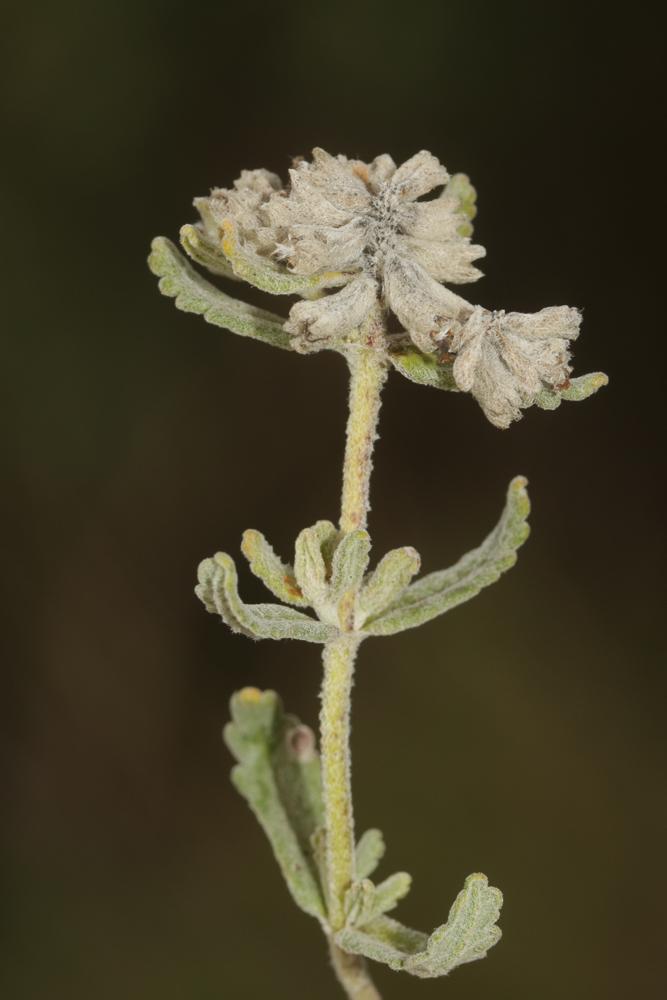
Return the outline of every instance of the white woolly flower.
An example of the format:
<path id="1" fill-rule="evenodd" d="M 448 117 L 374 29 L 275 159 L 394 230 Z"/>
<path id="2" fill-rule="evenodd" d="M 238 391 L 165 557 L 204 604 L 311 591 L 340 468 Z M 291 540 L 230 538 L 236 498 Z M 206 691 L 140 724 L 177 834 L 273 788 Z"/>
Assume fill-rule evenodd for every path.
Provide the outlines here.
<path id="1" fill-rule="evenodd" d="M 532 405 L 543 388 L 558 389 L 567 384 L 571 369 L 569 343 L 578 337 L 581 315 L 575 308 L 563 306 L 546 308 L 535 314 L 492 312 L 480 307 L 475 308 L 467 321 L 452 332 L 445 340 L 446 348 L 456 355 L 453 365 L 453 376 L 459 389 L 470 393 L 476 398 L 488 419 L 496 426 L 506 429 L 512 421 L 521 418 L 521 409 Z"/>
<path id="2" fill-rule="evenodd" d="M 577 338 L 581 316 L 573 307 L 550 307 L 532 315 L 491 311 L 472 305 L 445 285 L 475 281 L 482 274 L 472 263 L 485 254 L 484 248 L 469 242 L 475 192 L 465 175 L 452 177 L 431 153 L 422 150 L 398 167 L 387 153 L 368 163 L 315 149 L 311 161 L 299 160 L 289 172 L 291 181 L 285 190 L 278 176 L 265 170 L 243 171 L 232 189 L 215 189 L 208 198 L 195 199 L 203 235 L 230 257 L 229 227 L 248 267 L 240 271 L 232 258 L 233 271 L 244 277 L 267 272 L 272 282 L 258 287 L 276 288 L 275 275 L 283 282 L 282 293 L 298 292 L 303 298 L 292 306 L 284 328 L 295 350 L 305 353 L 346 344 L 370 316 L 391 311 L 419 350 L 448 363 L 457 389 L 473 394 L 492 423 L 501 428 L 520 418 L 522 409 L 566 389 L 570 372 L 569 342 Z M 442 186 L 440 196 L 419 200 Z"/>
<path id="3" fill-rule="evenodd" d="M 476 280 L 482 274 L 472 263 L 486 252 L 461 233 L 467 222 L 457 193 L 445 187 L 441 197 L 422 202 L 416 200 L 450 181 L 448 173 L 433 155 L 423 150 L 397 168 L 391 157 L 383 154 L 369 164 L 314 149 L 312 162 L 303 160 L 290 170 L 290 188 L 282 191 L 278 177 L 266 171 L 244 171 L 231 190 L 218 189 L 196 201 L 206 233 L 214 239 L 225 219 L 233 220 L 245 245 L 255 252 L 284 262 L 294 275 L 315 276 L 335 272 L 344 288 L 317 300 L 296 303 L 285 327 L 295 340 L 298 350 L 315 350 L 359 326 L 378 301 L 392 310 L 422 350 L 434 351 L 437 336 L 447 333 L 456 317 L 471 310 L 466 301 L 442 286 L 441 282 L 463 283 Z"/>
<path id="4" fill-rule="evenodd" d="M 349 332 L 376 299 L 391 309 L 420 347 L 433 352 L 436 335 L 445 332 L 467 303 L 439 283 L 475 281 L 481 274 L 472 262 L 485 254 L 484 248 L 472 244 L 460 231 L 463 221 L 458 198 L 447 196 L 447 187 L 440 198 L 422 202 L 415 200 L 450 181 L 447 171 L 432 154 L 422 151 L 397 168 L 390 156 L 382 155 L 369 164 L 314 150 L 312 162 L 303 161 L 290 171 L 290 192 L 271 195 L 264 212 L 279 235 L 279 255 L 294 274 L 310 275 L 335 270 L 350 273 L 348 287 L 316 303 L 299 303 L 292 308 L 286 329 L 297 337 L 315 340 Z"/>

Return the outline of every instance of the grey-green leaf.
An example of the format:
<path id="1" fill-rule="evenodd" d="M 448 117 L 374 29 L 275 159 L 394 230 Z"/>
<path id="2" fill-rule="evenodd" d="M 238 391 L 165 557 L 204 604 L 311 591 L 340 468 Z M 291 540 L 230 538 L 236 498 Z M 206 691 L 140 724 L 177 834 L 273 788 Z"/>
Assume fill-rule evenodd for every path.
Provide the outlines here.
<path id="1" fill-rule="evenodd" d="M 452 372 L 453 368 L 451 361 L 439 360 L 436 354 L 426 354 L 410 344 L 402 344 L 393 349 L 389 356 L 391 363 L 396 370 L 410 381 L 448 391 L 458 391 Z"/>
<path id="2" fill-rule="evenodd" d="M 428 936 L 422 932 L 414 930 L 389 917 L 382 916 L 370 922 L 361 929 L 346 927 L 336 935 L 336 943 L 347 952 L 360 955 L 388 966 L 395 971 L 401 970 L 409 957 L 424 950 L 428 941 Z"/>
<path id="3" fill-rule="evenodd" d="M 249 804 L 266 833 L 292 896 L 301 909 L 325 923 L 326 917 L 324 902 L 311 843 L 312 836 L 323 820 L 319 761 L 312 732 L 293 717 L 284 714 L 280 700 L 275 692 L 247 688 L 233 695 L 231 702 L 232 721 L 224 728 L 225 741 L 238 762 L 232 773 L 233 783 Z"/>
<path id="4" fill-rule="evenodd" d="M 485 957 L 489 949 L 499 941 L 501 932 L 497 925 L 503 900 L 500 890 L 489 886 L 485 875 L 478 873 L 467 876 L 463 889 L 459 894 L 450 911 L 447 923 L 436 929 L 430 936 L 425 950 L 409 957 L 404 964 L 405 971 L 423 978 L 428 978 L 446 975 L 457 966 Z"/>
<path id="5" fill-rule="evenodd" d="M 497 922 L 502 904 L 502 895 L 498 889 L 489 886 L 485 875 L 477 872 L 467 878 L 450 911 L 447 923 L 439 927 L 429 936 L 411 929 L 388 917 L 381 916 L 361 927 L 346 927 L 335 936 L 340 947 L 352 954 L 359 954 L 387 965 L 396 971 L 402 970 L 421 978 L 432 978 L 446 975 L 459 965 L 485 957 L 488 951 L 502 937 Z"/>
<path id="6" fill-rule="evenodd" d="M 286 350 L 291 350 L 289 336 L 283 329 L 283 319 L 274 314 L 230 297 L 212 285 L 194 270 L 171 241 L 163 237 L 155 237 L 148 262 L 152 272 L 160 278 L 159 287 L 162 294 L 175 299 L 175 305 L 183 311 L 202 315 L 207 322 L 243 336 L 249 337 Z"/>
<path id="7" fill-rule="evenodd" d="M 414 548 L 406 546 L 388 552 L 381 560 L 366 582 L 360 594 L 358 602 L 358 620 L 359 628 L 368 619 L 376 616 L 400 597 L 414 576 L 419 570 L 421 561 L 419 555 Z"/>
<path id="8" fill-rule="evenodd" d="M 338 544 L 333 555 L 328 597 L 329 604 L 336 609 L 338 623 L 342 629 L 351 629 L 354 625 L 354 602 L 368 565 L 370 546 L 370 537 L 364 529 L 357 529 L 345 534 Z"/>
<path id="9" fill-rule="evenodd" d="M 330 571 L 326 556 L 338 534 L 336 527 L 329 521 L 322 520 L 300 532 L 295 543 L 295 556 L 294 567 L 297 583 L 308 602 L 315 607 L 321 606 L 326 601 Z"/>
<path id="10" fill-rule="evenodd" d="M 498 524 L 481 545 L 461 558 L 453 567 L 432 573 L 410 585 L 399 598 L 380 614 L 366 621 L 362 630 L 369 635 L 390 635 L 422 624 L 477 595 L 483 588 L 494 582 L 516 562 L 518 549 L 528 537 L 529 527 L 527 520 L 530 509 L 525 477 L 516 477 L 509 486 L 505 508 Z"/>
<path id="11" fill-rule="evenodd" d="M 249 528 L 243 535 L 241 549 L 248 560 L 253 573 L 262 580 L 269 590 L 281 601 L 299 607 L 308 607 L 308 601 L 303 595 L 297 583 L 293 568 L 289 565 L 282 562 L 261 532 Z"/>
<path id="12" fill-rule="evenodd" d="M 217 553 L 213 558 L 204 560 L 198 568 L 199 585 L 194 590 L 209 612 L 218 614 L 232 630 L 253 638 L 292 639 L 326 644 L 337 635 L 336 629 L 291 608 L 270 604 L 246 604 L 239 598 L 236 568 L 231 557 L 225 553 Z"/>
<path id="13" fill-rule="evenodd" d="M 384 839 L 380 830 L 374 828 L 365 831 L 356 845 L 355 860 L 356 874 L 358 879 L 365 879 L 373 873 L 386 850 Z"/>
<path id="14" fill-rule="evenodd" d="M 572 379 L 564 389 L 551 390 L 545 387 L 535 398 L 535 404 L 542 409 L 551 410 L 558 408 L 563 400 L 570 401 L 581 401 L 587 398 L 609 383 L 608 375 L 601 372 L 595 372 Z"/>

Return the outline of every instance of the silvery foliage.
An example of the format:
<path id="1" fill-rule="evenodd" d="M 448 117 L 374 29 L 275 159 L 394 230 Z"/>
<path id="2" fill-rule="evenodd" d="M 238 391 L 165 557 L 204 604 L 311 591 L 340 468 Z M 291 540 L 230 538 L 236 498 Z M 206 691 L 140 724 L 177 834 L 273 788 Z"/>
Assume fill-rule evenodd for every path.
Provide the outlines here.
<path id="1" fill-rule="evenodd" d="M 242 172 L 231 189 L 214 189 L 209 196 L 194 199 L 201 221 L 181 229 L 181 242 L 188 256 L 214 274 L 246 281 L 267 292 L 301 296 L 286 318 L 233 301 L 189 268 L 174 246 L 162 237 L 154 242 L 151 267 L 162 278 L 161 288 L 182 310 L 202 313 L 209 322 L 302 354 L 327 349 L 342 350 L 377 307 L 397 318 L 405 332 L 385 336 L 387 353 L 395 368 L 413 381 L 473 394 L 494 426 L 505 428 L 533 404 L 552 410 L 563 399 L 582 399 L 607 382 L 602 372 L 571 381 L 570 343 L 578 337 L 581 314 L 569 306 L 549 307 L 533 314 L 492 311 L 471 304 L 447 286 L 473 282 L 482 275 L 474 263 L 485 254 L 484 248 L 471 242 L 476 193 L 465 174 L 450 175 L 433 155 L 423 150 L 398 167 L 385 153 L 368 164 L 314 149 L 312 161 L 302 159 L 293 166 L 286 189 L 278 176 L 263 169 Z"/>
<path id="2" fill-rule="evenodd" d="M 293 565 L 283 562 L 260 531 L 248 530 L 243 535 L 242 548 L 252 571 L 283 604 L 247 604 L 239 597 L 237 574 L 233 558 L 220 552 L 199 564 L 197 594 L 208 611 L 221 617 L 232 630 L 255 639 L 294 639 L 325 644 L 342 635 L 355 636 L 360 642 L 368 637 L 390 635 L 421 625 L 467 601 L 496 580 L 516 562 L 518 549 L 528 537 L 529 501 L 524 477 L 516 477 L 510 484 L 502 517 L 483 543 L 448 569 L 433 572 L 412 583 L 420 567 L 420 556 L 410 545 L 389 551 L 369 573 L 370 538 L 366 531 L 359 529 L 343 535 L 330 521 L 321 521 L 301 531 L 296 540 Z M 314 618 L 301 609 L 309 608 L 316 613 Z"/>
<path id="3" fill-rule="evenodd" d="M 570 344 L 579 333 L 580 313 L 567 306 L 549 307 L 531 315 L 493 311 L 471 304 L 446 286 L 476 281 L 483 248 L 471 242 L 476 193 L 465 174 L 450 175 L 432 154 L 421 151 L 399 167 L 385 154 L 368 164 L 315 149 L 312 160 L 295 162 L 288 186 L 267 170 L 243 171 L 231 189 L 218 189 L 195 201 L 201 220 L 181 228 L 180 242 L 190 260 L 220 279 L 248 283 L 270 294 L 297 296 L 286 317 L 235 299 L 204 278 L 166 237 L 155 238 L 148 264 L 178 308 L 242 336 L 305 355 L 327 348 L 352 358 L 361 343 L 379 353 L 384 363 L 414 383 L 474 395 L 492 424 L 505 428 L 532 404 L 551 411 L 564 400 L 584 400 L 608 381 L 602 372 L 570 379 Z M 232 778 L 265 830 L 294 900 L 349 954 L 365 956 L 420 977 L 443 976 L 458 965 L 483 957 L 501 936 L 497 923 L 503 896 L 480 874 L 469 875 L 445 922 L 430 935 L 410 929 L 388 915 L 410 888 L 410 876 L 401 871 L 375 884 L 370 878 L 385 852 L 381 832 L 369 829 L 357 843 L 354 877 L 344 900 L 345 925 L 330 927 L 325 864 L 326 846 L 320 765 L 313 732 L 283 710 L 276 693 L 247 688 L 233 696 L 225 739 L 237 762 Z M 292 562 L 284 562 L 258 530 L 245 531 L 241 547 L 251 569 L 278 602 L 248 604 L 240 598 L 235 562 L 226 552 L 200 563 L 196 592 L 208 611 L 220 617 L 233 631 L 255 639 L 293 639 L 327 645 L 344 636 L 356 643 L 419 626 L 475 596 L 512 566 L 529 531 L 526 480 L 519 476 L 510 483 L 501 518 L 482 544 L 450 567 L 417 578 L 421 557 L 410 545 L 389 551 L 369 570 L 370 538 L 364 529 L 342 532 L 326 519 L 298 533 Z M 389 333 L 389 313 L 401 324 L 401 332 Z"/>
<path id="4" fill-rule="evenodd" d="M 232 721 L 224 728 L 225 741 L 239 763 L 232 771 L 232 781 L 249 804 L 266 833 L 294 901 L 305 912 L 317 919 L 327 934 L 332 933 L 327 920 L 326 884 L 321 874 L 324 852 L 324 820 L 320 766 L 313 732 L 293 716 L 285 714 L 277 693 L 248 688 L 234 694 L 231 701 Z M 373 828 L 362 835 L 356 849 L 356 877 L 345 897 L 345 926 L 334 934 L 336 943 L 347 952 L 361 955 L 424 979 L 445 975 L 460 965 L 483 957 L 502 935 L 497 925 L 503 895 L 480 873 L 469 875 L 451 908 L 447 922 L 434 930 L 430 935 L 414 930 L 387 915 L 410 890 L 411 878 L 406 872 L 396 872 L 376 884 L 370 879 L 386 850 L 381 832 Z"/>

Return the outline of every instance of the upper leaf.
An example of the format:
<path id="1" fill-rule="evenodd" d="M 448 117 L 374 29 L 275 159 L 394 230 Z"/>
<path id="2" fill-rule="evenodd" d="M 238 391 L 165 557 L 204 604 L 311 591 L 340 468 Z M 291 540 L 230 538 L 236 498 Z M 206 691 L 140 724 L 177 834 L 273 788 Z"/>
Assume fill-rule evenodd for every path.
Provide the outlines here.
<path id="1" fill-rule="evenodd" d="M 530 509 L 525 477 L 516 477 L 510 484 L 505 508 L 499 522 L 480 547 L 464 555 L 452 568 L 429 574 L 408 587 L 396 601 L 378 615 L 367 619 L 362 630 L 369 635 L 390 635 L 422 624 L 475 596 L 485 587 L 494 582 L 516 562 L 516 552 L 530 534 L 527 519 Z"/>
<path id="2" fill-rule="evenodd" d="M 203 315 L 207 322 L 222 327 L 242 336 L 246 336 L 286 350 L 292 350 L 288 335 L 284 330 L 282 318 L 272 313 L 232 298 L 213 286 L 194 270 L 169 240 L 163 237 L 156 237 L 152 243 L 152 249 L 148 261 L 151 271 L 160 278 L 159 287 L 162 294 L 175 299 L 176 307 L 183 311 Z"/>

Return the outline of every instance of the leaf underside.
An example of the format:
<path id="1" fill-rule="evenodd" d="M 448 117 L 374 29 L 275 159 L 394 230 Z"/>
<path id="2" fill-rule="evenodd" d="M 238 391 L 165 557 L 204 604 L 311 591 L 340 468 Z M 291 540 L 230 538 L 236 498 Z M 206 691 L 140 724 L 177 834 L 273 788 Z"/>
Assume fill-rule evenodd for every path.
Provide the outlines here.
<path id="1" fill-rule="evenodd" d="M 174 299 L 176 307 L 182 311 L 202 315 L 206 321 L 242 336 L 252 338 L 282 349 L 291 350 L 289 337 L 282 327 L 284 320 L 275 314 L 235 299 L 216 288 L 195 271 L 173 243 L 164 237 L 155 237 L 148 262 L 152 272 L 160 278 L 159 289 L 166 296 Z"/>

